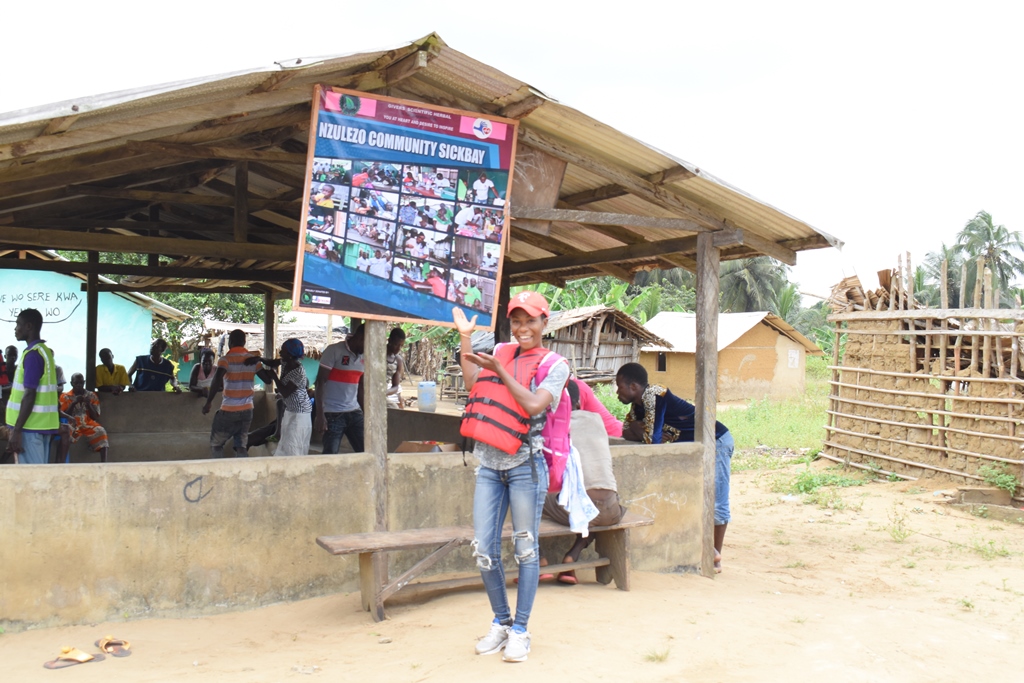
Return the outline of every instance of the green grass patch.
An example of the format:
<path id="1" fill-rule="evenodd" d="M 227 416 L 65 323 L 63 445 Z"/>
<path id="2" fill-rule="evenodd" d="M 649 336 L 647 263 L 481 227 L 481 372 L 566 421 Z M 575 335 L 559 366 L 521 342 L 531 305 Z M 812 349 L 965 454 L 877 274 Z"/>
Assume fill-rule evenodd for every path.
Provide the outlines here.
<path id="1" fill-rule="evenodd" d="M 802 494 L 811 494 L 821 487 L 841 487 L 860 486 L 865 484 L 866 480 L 861 478 L 848 476 L 840 471 L 838 467 L 821 470 L 805 469 L 794 476 L 790 475 L 781 475 L 774 478 L 770 485 L 771 491 L 779 493 Z"/>
<path id="2" fill-rule="evenodd" d="M 824 426 L 827 420 L 828 388 L 826 381 L 812 377 L 808 371 L 804 395 L 783 399 L 767 398 L 750 402 L 746 408 L 722 411 L 718 418 L 731 430 L 738 449 L 749 449 L 761 445 L 792 449 L 820 447 L 824 436 Z"/>

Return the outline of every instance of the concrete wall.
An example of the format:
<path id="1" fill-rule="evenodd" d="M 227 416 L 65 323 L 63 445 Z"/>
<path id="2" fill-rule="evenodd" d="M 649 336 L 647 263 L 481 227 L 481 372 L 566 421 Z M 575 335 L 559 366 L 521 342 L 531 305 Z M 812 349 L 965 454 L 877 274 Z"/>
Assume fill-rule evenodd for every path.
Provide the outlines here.
<path id="1" fill-rule="evenodd" d="M 5 270 L 0 273 L 0 321 L 8 324 L 0 338 L 0 348 L 14 343 L 21 350 L 25 347 L 14 339 L 13 324 L 21 308 L 36 308 L 43 314 L 44 322 L 41 336 L 53 350 L 57 364 L 61 366 L 67 380 L 75 372 L 85 373 L 86 329 L 86 294 L 79 289 L 83 280 L 67 275 L 38 271 L 19 271 Z M 147 354 L 151 344 L 152 316 L 150 311 L 114 293 L 99 293 L 97 350 L 110 347 L 117 363 L 129 368 L 137 355 Z"/>
<path id="2" fill-rule="evenodd" d="M 770 396 L 779 398 L 801 394 L 804 390 L 806 355 L 805 348 L 764 324 L 758 324 L 749 330 L 732 344 L 719 352 L 718 400 L 723 402 L 732 401 L 758 400 Z M 651 382 L 667 386 L 677 395 L 692 401 L 695 395 L 695 354 L 675 352 L 666 353 L 666 371 L 657 371 L 657 353 L 641 352 L 639 361 L 648 371 Z"/>
<path id="3" fill-rule="evenodd" d="M 188 461 L 184 462 L 87 464 L 0 467 L 0 625 L 9 630 L 129 617 L 198 615 L 358 589 L 358 557 L 332 557 L 314 544 L 318 535 L 366 531 L 372 529 L 372 459 L 362 454 Z M 692 571 L 699 562 L 701 471 L 699 444 L 679 444 L 667 446 L 616 446 L 612 449 L 621 498 L 632 510 L 655 517 L 655 526 L 633 531 L 633 560 L 635 568 L 659 571 Z M 392 454 L 389 460 L 391 529 L 470 523 L 475 460 L 464 466 L 462 453 Z M 461 549 L 433 571 L 474 570 L 468 548 Z M 423 554 L 394 557 L 392 573 L 402 570 Z"/>
<path id="4" fill-rule="evenodd" d="M 98 394 L 101 406 L 100 423 L 107 429 L 110 443 L 108 462 L 149 462 L 205 459 L 210 457 L 209 437 L 215 410 L 204 416 L 201 411 L 205 400 L 187 392 L 180 394 L 165 392 L 126 392 L 116 396 L 103 393 Z M 460 418 L 454 415 L 420 412 L 416 410 L 392 411 L 388 426 L 388 449 L 395 450 L 402 441 L 433 440 L 461 444 L 462 438 L 459 434 Z M 265 425 L 276 418 L 276 407 L 271 405 L 266 392 L 257 390 L 254 395 L 254 413 L 252 429 Z M 72 463 L 91 463 L 99 461 L 99 455 L 89 450 L 83 438 L 72 446 L 70 454 Z M 321 438 L 314 434 L 310 450 L 319 453 Z M 255 449 L 249 454 L 255 456 L 272 454 L 264 449 Z M 346 438 L 342 443 L 342 451 L 351 450 Z M 7 443 L 0 438 L 0 449 Z M 219 406 L 219 398 L 215 400 L 214 409 Z M 230 456 L 230 443 L 226 449 Z"/>

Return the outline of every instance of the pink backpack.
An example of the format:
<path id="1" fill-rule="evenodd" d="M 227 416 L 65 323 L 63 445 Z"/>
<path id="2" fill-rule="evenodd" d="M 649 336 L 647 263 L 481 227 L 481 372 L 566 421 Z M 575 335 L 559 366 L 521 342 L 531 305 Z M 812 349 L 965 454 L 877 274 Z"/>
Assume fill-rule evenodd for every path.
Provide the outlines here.
<path id="1" fill-rule="evenodd" d="M 556 493 L 561 491 L 564 474 L 567 465 L 570 447 L 570 427 L 572 407 L 568 391 L 563 386 L 558 406 L 554 411 L 547 409 L 547 418 L 542 434 L 544 441 L 544 453 L 549 473 L 549 493 Z M 551 351 L 541 362 L 536 373 L 536 384 L 540 385 L 557 362 L 566 362 L 564 358 Z"/>

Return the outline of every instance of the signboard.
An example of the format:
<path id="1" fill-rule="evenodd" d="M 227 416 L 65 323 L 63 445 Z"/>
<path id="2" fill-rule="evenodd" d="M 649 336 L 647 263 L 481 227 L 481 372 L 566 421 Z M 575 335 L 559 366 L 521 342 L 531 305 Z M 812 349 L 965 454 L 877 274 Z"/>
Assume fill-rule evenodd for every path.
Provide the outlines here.
<path id="1" fill-rule="evenodd" d="M 384 320 L 452 325 L 452 307 L 461 307 L 468 317 L 478 315 L 477 328 L 493 329 L 499 278 L 510 225 L 508 207 L 517 129 L 515 121 L 482 117 L 477 114 L 362 93 L 316 86 L 310 136 L 304 208 L 296 264 L 293 305 L 298 310 Z"/>

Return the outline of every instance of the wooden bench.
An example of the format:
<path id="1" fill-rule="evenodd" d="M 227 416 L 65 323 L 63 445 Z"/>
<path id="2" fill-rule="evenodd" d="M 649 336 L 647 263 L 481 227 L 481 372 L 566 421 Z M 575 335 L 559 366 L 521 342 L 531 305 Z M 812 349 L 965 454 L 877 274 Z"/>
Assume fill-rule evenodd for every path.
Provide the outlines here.
<path id="1" fill-rule="evenodd" d="M 384 602 L 402 588 L 405 595 L 434 590 L 480 585 L 482 581 L 478 574 L 440 580 L 412 581 L 456 548 L 470 544 L 475 536 L 471 526 L 448 527 L 363 533 L 317 537 L 317 544 L 334 555 L 359 554 L 362 606 L 378 621 L 385 619 Z M 629 511 L 617 525 L 591 528 L 590 533 L 594 535 L 597 559 L 567 564 L 549 565 L 543 569 L 546 574 L 577 569 L 595 568 L 598 582 L 605 584 L 613 581 L 619 590 L 629 590 L 630 559 L 629 528 L 653 525 L 654 520 Z M 424 549 L 434 548 L 428 556 L 391 581 L 385 566 L 380 578 L 375 579 L 375 565 L 380 566 L 382 556 L 391 551 Z M 571 536 L 575 533 L 567 527 L 542 519 L 539 532 L 541 538 Z M 507 541 L 512 535 L 511 525 L 505 525 L 502 538 Z M 516 576 L 518 571 L 506 571 L 506 579 Z"/>

